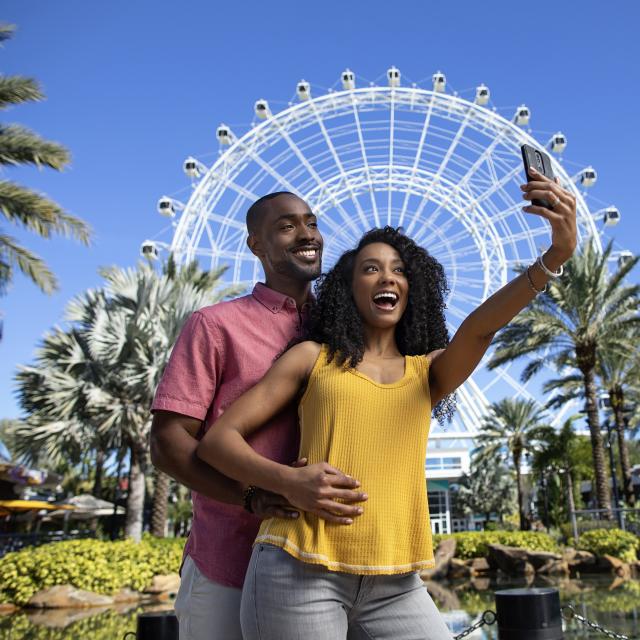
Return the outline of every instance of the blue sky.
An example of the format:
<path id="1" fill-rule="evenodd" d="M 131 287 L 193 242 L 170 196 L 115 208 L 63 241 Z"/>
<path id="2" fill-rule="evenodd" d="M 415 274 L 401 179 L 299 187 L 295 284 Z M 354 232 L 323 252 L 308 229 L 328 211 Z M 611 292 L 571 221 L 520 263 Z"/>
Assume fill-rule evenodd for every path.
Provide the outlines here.
<path id="1" fill-rule="evenodd" d="M 63 238 L 45 242 L 2 223 L 2 227 L 44 258 L 60 278 L 60 292 L 47 298 L 20 275 L 0 304 L 4 318 L 4 338 L 0 345 L 0 418 L 18 415 L 11 384 L 17 363 L 28 363 L 42 334 L 61 320 L 65 302 L 84 289 L 100 285 L 99 265 L 134 265 L 141 241 L 160 232 L 165 223 L 154 210 L 158 197 L 188 186 L 181 169 L 185 156 L 216 153 L 215 130 L 220 121 L 241 128 L 252 120 L 254 100 L 265 97 L 274 108 L 283 107 L 294 96 L 296 82 L 303 77 L 320 90 L 334 85 L 345 67 L 353 68 L 358 78 L 380 82 L 389 65 L 399 66 L 405 79 L 419 82 L 441 68 L 453 89 L 464 90 L 483 82 L 491 88 L 493 103 L 504 108 L 526 102 L 532 110 L 533 132 L 562 130 L 570 141 L 564 158 L 580 165 L 594 164 L 599 180 L 591 193 L 605 204 L 617 204 L 623 219 L 613 233 L 618 247 L 640 252 L 640 227 L 638 207 L 638 103 L 640 99 L 640 46 L 637 31 L 640 15 L 637 3 L 484 2 L 278 2 L 213 3 L 196 0 L 182 3 L 157 0 L 90 2 L 74 0 L 52 3 L 23 0 L 4 0 L 0 20 L 18 24 L 18 34 L 0 50 L 0 72 L 33 76 L 40 80 L 49 99 L 43 103 L 18 107 L 0 114 L 3 122 L 19 122 L 70 148 L 74 162 L 63 174 L 19 168 L 6 170 L 4 176 L 49 194 L 69 211 L 86 219 L 95 231 L 90 249 Z"/>

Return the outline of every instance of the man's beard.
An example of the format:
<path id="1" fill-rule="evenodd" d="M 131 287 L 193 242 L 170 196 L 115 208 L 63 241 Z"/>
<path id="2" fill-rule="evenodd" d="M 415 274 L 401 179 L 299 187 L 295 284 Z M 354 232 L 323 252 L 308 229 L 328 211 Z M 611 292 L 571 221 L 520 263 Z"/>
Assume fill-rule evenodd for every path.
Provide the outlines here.
<path id="1" fill-rule="evenodd" d="M 321 273 L 321 260 L 316 264 L 311 264 L 307 266 L 298 264 L 292 260 L 283 260 L 273 265 L 274 271 L 280 275 L 285 276 L 291 279 L 299 281 L 310 282 L 317 279 Z"/>

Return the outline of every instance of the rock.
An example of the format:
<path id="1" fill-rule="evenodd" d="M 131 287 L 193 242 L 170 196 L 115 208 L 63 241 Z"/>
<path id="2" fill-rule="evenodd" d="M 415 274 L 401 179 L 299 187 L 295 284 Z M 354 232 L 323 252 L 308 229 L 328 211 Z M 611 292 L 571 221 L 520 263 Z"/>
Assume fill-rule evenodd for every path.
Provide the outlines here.
<path id="1" fill-rule="evenodd" d="M 160 575 L 154 576 L 151 582 L 144 591 L 145 594 L 159 595 L 166 594 L 168 598 L 177 594 L 180 584 L 180 575 L 176 573 L 174 574 Z"/>
<path id="2" fill-rule="evenodd" d="M 491 581 L 489 577 L 472 577 L 470 582 L 472 587 L 477 591 L 481 591 L 488 590 L 491 585 Z"/>
<path id="3" fill-rule="evenodd" d="M 492 571 L 489 563 L 485 557 L 478 558 L 472 558 L 470 566 L 472 576 L 482 576 L 487 574 Z"/>
<path id="4" fill-rule="evenodd" d="M 458 610 L 461 606 L 458 596 L 455 592 L 441 585 L 440 583 L 431 581 L 426 581 L 425 586 L 430 595 L 437 604 L 439 608 L 443 608 L 446 610 Z"/>
<path id="5" fill-rule="evenodd" d="M 640 561 L 636 561 L 630 564 L 630 566 L 632 575 L 635 579 L 640 578 Z"/>
<path id="6" fill-rule="evenodd" d="M 114 603 L 120 603 L 137 602 L 141 600 L 144 596 L 139 592 L 132 590 L 128 588 L 123 588 L 113 596 Z"/>
<path id="7" fill-rule="evenodd" d="M 455 556 L 456 540 L 453 538 L 444 538 L 439 544 L 434 554 L 435 564 L 435 568 L 431 569 L 426 569 L 420 572 L 421 577 L 425 580 L 434 580 L 443 578 L 447 576 L 451 560 Z"/>
<path id="8" fill-rule="evenodd" d="M 542 567 L 554 562 L 562 562 L 562 556 L 559 554 L 550 552 L 538 551 L 525 550 L 526 554 L 527 560 L 534 568 L 537 572 Z"/>
<path id="9" fill-rule="evenodd" d="M 596 556 L 588 551 L 577 550 L 573 558 L 569 563 L 569 567 L 572 572 L 592 572 L 598 570 L 597 565 Z"/>
<path id="10" fill-rule="evenodd" d="M 567 547 L 563 549 L 562 554 L 563 559 L 569 563 L 571 563 L 575 558 L 577 554 L 577 551 L 572 547 Z"/>
<path id="11" fill-rule="evenodd" d="M 32 597 L 27 604 L 28 607 L 41 608 L 78 608 L 108 606 L 114 603 L 114 599 L 109 596 L 95 593 L 78 589 L 70 585 L 58 585 L 38 592 Z"/>
<path id="12" fill-rule="evenodd" d="M 624 579 L 629 579 L 631 576 L 631 569 L 628 563 L 625 562 L 618 558 L 606 554 L 598 559 L 598 565 L 605 571 L 609 571 L 618 577 Z"/>
<path id="13" fill-rule="evenodd" d="M 516 548 L 498 544 L 490 544 L 488 547 L 488 563 L 492 568 L 501 570 L 508 575 L 531 575 L 535 573 L 534 567 L 528 560 L 528 552 L 524 549 Z"/>
<path id="14" fill-rule="evenodd" d="M 454 557 L 451 560 L 449 565 L 448 578 L 451 579 L 467 578 L 471 576 L 471 567 L 467 562 Z"/>
<path id="15" fill-rule="evenodd" d="M 549 559 L 546 563 L 539 567 L 535 567 L 537 574 L 550 576 L 565 575 L 570 574 L 568 562 L 563 559 Z"/>
<path id="16" fill-rule="evenodd" d="M 18 608 L 17 606 L 11 603 L 0 603 L 0 616 L 3 615 L 9 615 L 15 612 Z"/>

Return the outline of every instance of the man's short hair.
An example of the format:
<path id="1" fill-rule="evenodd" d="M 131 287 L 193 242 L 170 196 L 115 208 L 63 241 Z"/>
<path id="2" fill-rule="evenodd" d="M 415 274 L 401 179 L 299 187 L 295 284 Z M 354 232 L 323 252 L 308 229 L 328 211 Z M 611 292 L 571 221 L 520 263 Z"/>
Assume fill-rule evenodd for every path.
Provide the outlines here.
<path id="1" fill-rule="evenodd" d="M 252 204 L 249 208 L 246 215 L 246 224 L 249 234 L 254 234 L 258 232 L 261 218 L 265 210 L 265 204 L 273 198 L 283 195 L 287 195 L 299 197 L 288 191 L 278 191 L 261 197 Z"/>

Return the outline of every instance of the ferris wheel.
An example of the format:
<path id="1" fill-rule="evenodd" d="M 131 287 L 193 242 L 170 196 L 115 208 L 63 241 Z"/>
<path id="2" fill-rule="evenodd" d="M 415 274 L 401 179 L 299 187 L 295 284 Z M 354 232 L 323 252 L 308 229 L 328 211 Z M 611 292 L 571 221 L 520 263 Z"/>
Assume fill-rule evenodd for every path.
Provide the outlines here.
<path id="1" fill-rule="evenodd" d="M 568 141 L 561 131 L 540 143 L 528 128 L 532 113 L 524 103 L 507 113 L 493 106 L 489 88 L 482 84 L 466 93 L 448 91 L 445 74 L 433 73 L 429 89 L 414 84 L 403 85 L 400 70 L 391 66 L 383 83 L 360 86 L 349 68 L 342 73 L 337 87 L 316 95 L 307 81 L 297 83 L 295 100 L 277 112 L 263 98 L 255 102 L 252 126 L 243 134 L 222 123 L 216 131 L 220 152 L 212 163 L 189 156 L 182 168 L 193 183 L 188 199 L 164 196 L 158 202 L 158 212 L 172 220 L 173 236 L 170 242 L 145 240 L 140 251 L 150 257 L 164 249 L 172 251 L 180 263 L 197 259 L 207 268 L 229 265 L 224 278 L 250 286 L 262 276 L 261 266 L 246 246 L 245 214 L 251 203 L 266 193 L 283 190 L 298 194 L 318 217 L 325 244 L 323 267 L 325 271 L 370 228 L 388 225 L 401 228 L 443 264 L 449 280 L 448 321 L 452 332 L 475 307 L 513 276 L 513 268 L 531 263 L 549 243 L 548 225 L 540 217 L 523 213 L 519 186 L 524 179 L 520 146 L 525 143 L 551 151 L 554 172 L 563 186 L 576 196 L 579 239 L 592 236 L 601 249 L 601 227 L 617 224 L 621 213 L 612 205 L 590 210 L 585 191 L 596 182 L 597 174 L 591 165 L 567 172 L 562 156 Z M 489 372 L 481 366 L 458 392 L 458 413 L 453 426 L 447 428 L 448 438 L 474 434 L 489 401 L 508 395 L 524 397 L 534 396 L 511 365 Z"/>

